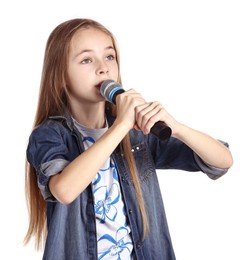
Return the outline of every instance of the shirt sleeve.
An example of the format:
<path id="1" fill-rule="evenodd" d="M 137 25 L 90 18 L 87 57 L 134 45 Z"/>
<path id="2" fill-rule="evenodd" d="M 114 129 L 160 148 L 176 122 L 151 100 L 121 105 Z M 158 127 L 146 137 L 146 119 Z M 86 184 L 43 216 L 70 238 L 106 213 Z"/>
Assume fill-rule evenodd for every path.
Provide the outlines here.
<path id="1" fill-rule="evenodd" d="M 69 163 L 67 159 L 68 150 L 67 146 L 64 141 L 62 134 L 59 128 L 50 126 L 41 126 L 36 129 L 32 132 L 30 136 L 26 153 L 28 162 L 34 167 L 36 171 L 37 177 L 38 186 L 44 199 L 52 202 L 56 201 L 55 197 L 51 193 L 48 185 L 50 177 L 61 172 Z"/>
<path id="2" fill-rule="evenodd" d="M 200 168 L 203 173 L 204 173 L 210 178 L 214 180 L 218 179 L 226 173 L 227 173 L 228 169 L 229 168 L 221 168 L 215 167 L 206 163 L 195 153 L 194 152 L 194 157 L 196 162 Z M 219 140 L 222 143 L 227 147 L 229 147 L 228 143 L 227 143 L 223 141 Z"/>
<path id="3" fill-rule="evenodd" d="M 187 146 L 187 145 L 176 138 L 172 137 L 168 140 L 164 141 L 159 141 L 156 137 L 152 135 L 148 135 L 149 143 L 149 148 L 150 146 L 152 156 L 156 169 L 173 169 L 182 170 L 190 172 L 200 171 L 200 168 L 195 160 L 194 153 L 191 148 Z"/>
<path id="4" fill-rule="evenodd" d="M 215 167 L 208 164 L 201 159 L 198 155 L 194 153 L 192 149 L 185 144 L 179 140 L 173 137 L 166 141 L 161 142 L 155 137 L 151 135 L 148 135 L 149 141 L 149 145 L 156 168 L 157 169 L 175 169 L 194 172 L 196 171 L 200 171 L 206 174 L 211 179 L 215 180 L 224 175 L 229 169 L 224 169 Z M 223 141 L 219 140 L 221 142 L 227 147 L 229 147 L 228 143 Z"/>

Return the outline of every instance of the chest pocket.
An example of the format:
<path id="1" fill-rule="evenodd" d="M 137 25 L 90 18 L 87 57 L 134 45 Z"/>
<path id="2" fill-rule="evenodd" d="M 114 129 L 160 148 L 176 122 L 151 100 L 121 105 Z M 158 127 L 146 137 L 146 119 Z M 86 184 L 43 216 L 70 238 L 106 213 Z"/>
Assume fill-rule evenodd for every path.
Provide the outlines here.
<path id="1" fill-rule="evenodd" d="M 150 153 L 145 144 L 146 143 L 138 143 L 140 144 L 133 145 L 131 150 L 133 154 L 136 164 L 139 177 L 141 183 L 143 183 L 148 182 L 151 177 L 155 172 L 154 166 L 153 165 L 153 161 Z"/>

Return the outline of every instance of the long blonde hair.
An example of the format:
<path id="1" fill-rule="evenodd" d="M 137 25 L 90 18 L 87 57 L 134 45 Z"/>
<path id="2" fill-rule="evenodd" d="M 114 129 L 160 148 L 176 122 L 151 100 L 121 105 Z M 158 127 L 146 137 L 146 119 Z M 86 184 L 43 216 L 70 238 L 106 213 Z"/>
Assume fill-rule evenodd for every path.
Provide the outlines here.
<path id="1" fill-rule="evenodd" d="M 93 27 L 100 30 L 110 36 L 113 42 L 117 57 L 118 67 L 120 68 L 119 54 L 117 44 L 115 38 L 112 33 L 99 23 L 90 19 L 73 19 L 62 23 L 53 30 L 48 39 L 45 50 L 44 60 L 40 86 L 40 91 L 36 114 L 33 127 L 34 128 L 45 121 L 49 116 L 61 114 L 63 110 L 69 106 L 66 87 L 67 71 L 67 61 L 71 40 L 75 33 L 80 29 Z M 46 204 L 38 188 L 35 170 L 26 160 L 25 188 L 29 218 L 29 226 L 24 240 L 24 244 L 27 244 L 34 236 L 36 249 L 41 248 L 44 244 L 47 235 L 46 216 Z M 140 184 L 133 156 L 131 151 L 131 147 L 129 135 L 126 135 L 122 142 L 123 152 L 128 163 L 143 221 L 143 238 L 144 238 L 149 227 L 148 226 L 147 216 L 141 191 Z M 114 106 L 107 103 L 113 111 L 115 111 Z M 119 74 L 118 82 L 121 83 L 120 69 Z"/>

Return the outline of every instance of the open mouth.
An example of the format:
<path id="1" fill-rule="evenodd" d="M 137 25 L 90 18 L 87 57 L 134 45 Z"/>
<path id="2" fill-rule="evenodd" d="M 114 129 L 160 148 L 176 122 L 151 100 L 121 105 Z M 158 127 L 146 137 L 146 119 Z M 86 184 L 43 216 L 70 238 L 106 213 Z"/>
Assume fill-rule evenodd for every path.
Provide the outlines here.
<path id="1" fill-rule="evenodd" d="M 96 88 L 100 91 L 101 86 L 103 82 L 103 81 L 95 85 L 95 89 Z"/>

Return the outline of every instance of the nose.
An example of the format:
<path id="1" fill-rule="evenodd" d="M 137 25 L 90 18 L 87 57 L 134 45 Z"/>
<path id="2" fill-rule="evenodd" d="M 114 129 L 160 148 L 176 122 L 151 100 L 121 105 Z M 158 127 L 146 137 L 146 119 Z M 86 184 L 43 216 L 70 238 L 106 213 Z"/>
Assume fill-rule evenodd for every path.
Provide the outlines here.
<path id="1" fill-rule="evenodd" d="M 97 74 L 100 75 L 105 74 L 109 72 L 109 69 L 106 63 L 104 62 L 100 62 L 98 67 L 97 70 Z"/>

